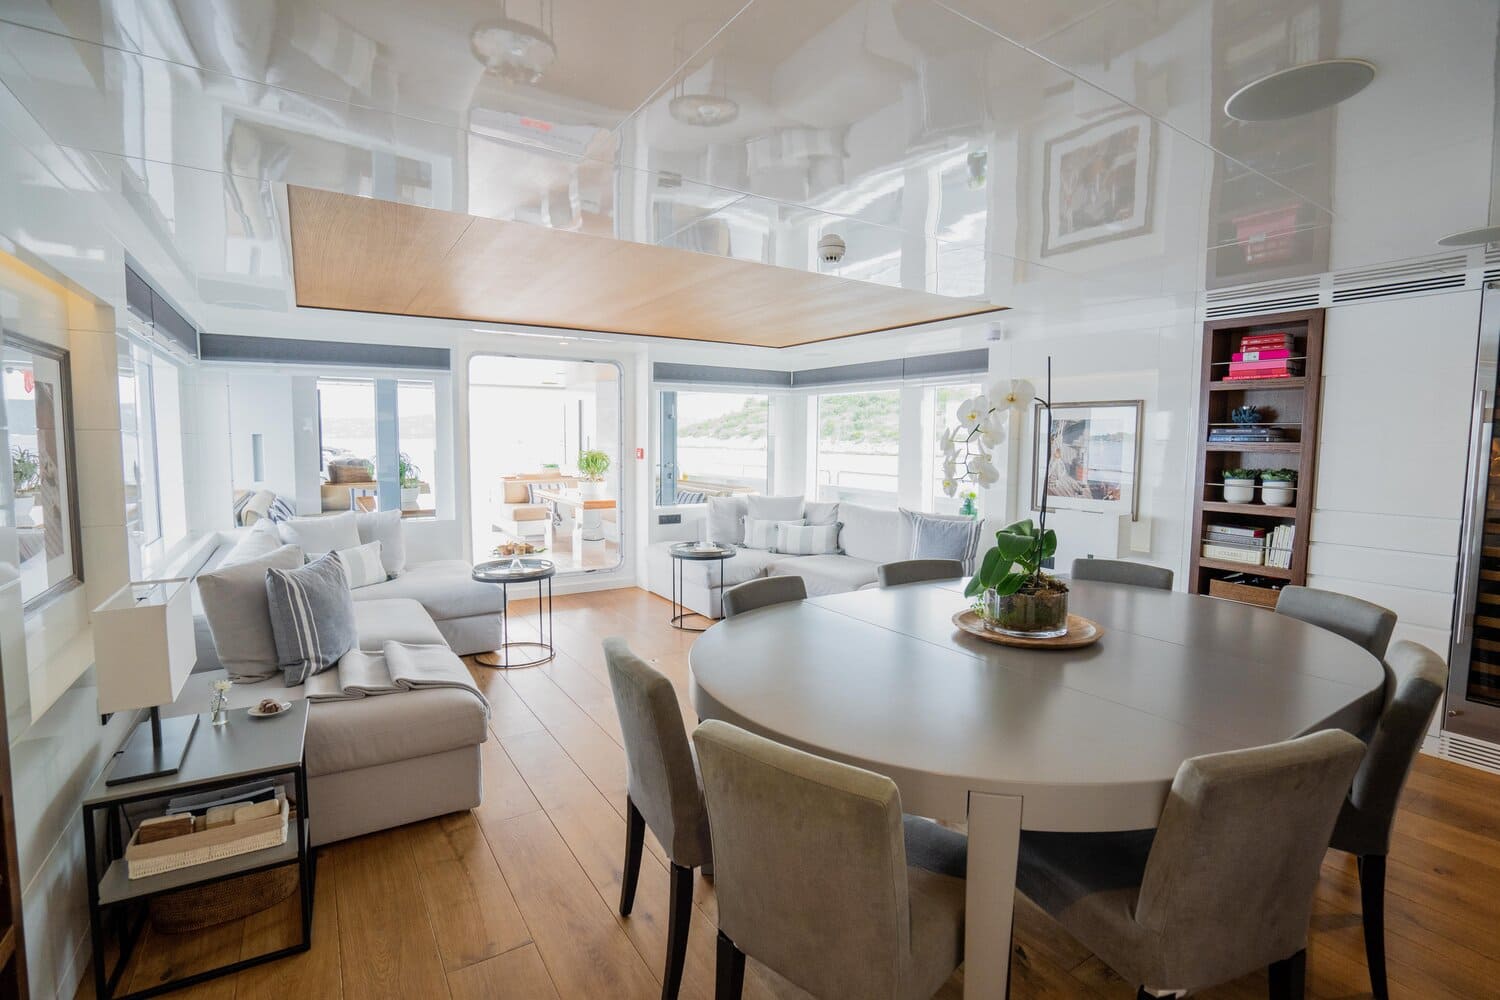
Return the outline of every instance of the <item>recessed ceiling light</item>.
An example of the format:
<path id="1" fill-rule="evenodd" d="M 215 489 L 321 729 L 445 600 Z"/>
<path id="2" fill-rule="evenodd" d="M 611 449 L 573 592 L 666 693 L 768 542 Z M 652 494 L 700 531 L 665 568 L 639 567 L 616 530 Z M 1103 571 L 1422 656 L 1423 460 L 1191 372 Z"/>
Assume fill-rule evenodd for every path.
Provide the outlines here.
<path id="1" fill-rule="evenodd" d="M 706 94 L 682 94 L 669 101 L 669 112 L 672 117 L 686 124 L 701 127 L 711 127 L 730 123 L 739 116 L 739 104 L 728 97 Z"/>
<path id="2" fill-rule="evenodd" d="M 1269 74 L 1246 85 L 1229 97 L 1224 106 L 1225 114 L 1234 119 L 1249 122 L 1265 122 L 1289 119 L 1332 106 L 1353 96 L 1365 88 L 1374 79 L 1376 68 L 1373 63 L 1360 59 L 1328 59 L 1298 65 Z"/>
<path id="3" fill-rule="evenodd" d="M 1500 243 L 1500 226 L 1489 226 L 1453 233 L 1437 241 L 1439 246 L 1450 247 L 1460 247 L 1477 246 L 1492 243 Z"/>

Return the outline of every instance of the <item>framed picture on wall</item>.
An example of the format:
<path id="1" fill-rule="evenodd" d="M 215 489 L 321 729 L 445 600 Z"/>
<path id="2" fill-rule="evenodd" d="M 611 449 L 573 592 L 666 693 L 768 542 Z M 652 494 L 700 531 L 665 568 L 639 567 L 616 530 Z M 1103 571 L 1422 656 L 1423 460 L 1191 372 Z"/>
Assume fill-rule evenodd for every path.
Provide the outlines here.
<path id="1" fill-rule="evenodd" d="M 1043 163 L 1043 236 L 1041 254 L 1047 256 L 1151 232 L 1154 137 L 1154 121 L 1145 113 L 1129 112 L 1095 122 L 1046 142 Z"/>
<path id="2" fill-rule="evenodd" d="M 1045 486 L 1048 508 L 1130 513 L 1132 521 L 1139 518 L 1139 493 L 1137 486 L 1141 456 L 1141 439 L 1144 402 L 1140 400 L 1053 403 L 1050 441 L 1046 440 L 1048 423 L 1045 408 L 1036 403 L 1033 414 L 1032 508 L 1039 509 L 1043 494 L 1044 457 L 1051 453 L 1050 475 Z"/>

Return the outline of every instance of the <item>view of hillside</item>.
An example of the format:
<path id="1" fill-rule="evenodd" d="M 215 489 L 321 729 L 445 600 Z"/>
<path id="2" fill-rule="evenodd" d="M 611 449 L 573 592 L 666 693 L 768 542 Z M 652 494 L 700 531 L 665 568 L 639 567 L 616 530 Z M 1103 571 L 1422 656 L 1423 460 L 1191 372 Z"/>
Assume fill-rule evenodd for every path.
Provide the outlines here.
<path id="1" fill-rule="evenodd" d="M 873 392 L 822 396 L 819 401 L 818 418 L 820 439 L 875 450 L 893 449 L 898 444 L 899 410 L 899 394 L 892 392 Z M 730 440 L 737 438 L 764 438 L 767 433 L 769 407 L 765 397 L 751 397 L 738 409 L 684 426 L 679 433 L 682 439 Z"/>
<path id="2" fill-rule="evenodd" d="M 687 439 L 696 438 L 701 439 L 728 440 L 740 438 L 765 439 L 768 431 L 768 398 L 763 396 L 753 396 L 746 399 L 740 409 L 730 411 L 720 415 L 692 423 L 679 429 L 679 438 Z"/>

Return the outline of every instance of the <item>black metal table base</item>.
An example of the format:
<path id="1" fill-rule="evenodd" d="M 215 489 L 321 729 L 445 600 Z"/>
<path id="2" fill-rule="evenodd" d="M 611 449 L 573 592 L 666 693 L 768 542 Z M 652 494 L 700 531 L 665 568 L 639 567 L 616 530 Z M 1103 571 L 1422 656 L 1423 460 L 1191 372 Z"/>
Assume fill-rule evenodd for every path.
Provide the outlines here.
<path id="1" fill-rule="evenodd" d="M 682 601 L 681 596 L 685 589 L 683 577 L 684 562 L 702 560 L 685 560 L 681 558 L 673 557 L 672 586 L 672 607 L 673 613 L 669 621 L 670 626 L 681 631 L 700 633 L 704 632 L 714 624 L 715 620 L 709 616 L 688 609 Z M 722 600 L 725 576 L 725 559 L 721 557 L 718 561 L 720 569 L 720 585 L 719 592 Z M 709 623 L 703 626 L 685 625 L 684 621 L 692 618 L 698 618 Z"/>
<path id="2" fill-rule="evenodd" d="M 502 622 L 502 642 L 495 651 L 479 653 L 475 658 L 476 662 L 487 667 L 506 670 L 535 667 L 555 659 L 554 633 L 553 628 L 552 576 L 535 580 L 538 588 L 538 629 L 539 641 L 522 640 L 510 641 L 509 636 L 510 604 L 508 594 L 508 582 L 501 580 L 494 581 L 502 587 L 503 599 Z M 512 650 L 542 650 L 539 654 L 517 662 L 511 657 Z M 545 584 L 545 612 L 543 608 L 543 584 Z"/>

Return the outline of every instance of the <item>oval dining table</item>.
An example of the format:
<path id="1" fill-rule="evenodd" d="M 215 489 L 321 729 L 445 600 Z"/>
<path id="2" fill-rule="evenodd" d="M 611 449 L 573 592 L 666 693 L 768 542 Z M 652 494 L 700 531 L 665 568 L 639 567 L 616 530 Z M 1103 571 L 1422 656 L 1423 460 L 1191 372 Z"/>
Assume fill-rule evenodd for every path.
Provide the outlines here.
<path id="1" fill-rule="evenodd" d="M 700 719 L 720 719 L 809 752 L 865 768 L 894 779 L 905 812 L 968 825 L 965 997 L 1002 998 L 1006 989 L 1020 831 L 1120 832 L 1155 827 L 1180 763 L 1191 756 L 1269 744 L 1331 727 L 1357 732 L 1377 716 L 1383 701 L 1385 670 L 1376 656 L 1336 634 L 1260 608 L 1213 598 L 1084 580 L 1071 583 L 1070 610 L 1098 622 L 1104 633 L 1094 645 L 1073 649 L 1027 649 L 994 644 L 956 629 L 951 616 L 968 606 L 961 579 L 849 593 L 766 607 L 719 622 L 697 639 L 690 652 L 691 698 Z"/>

